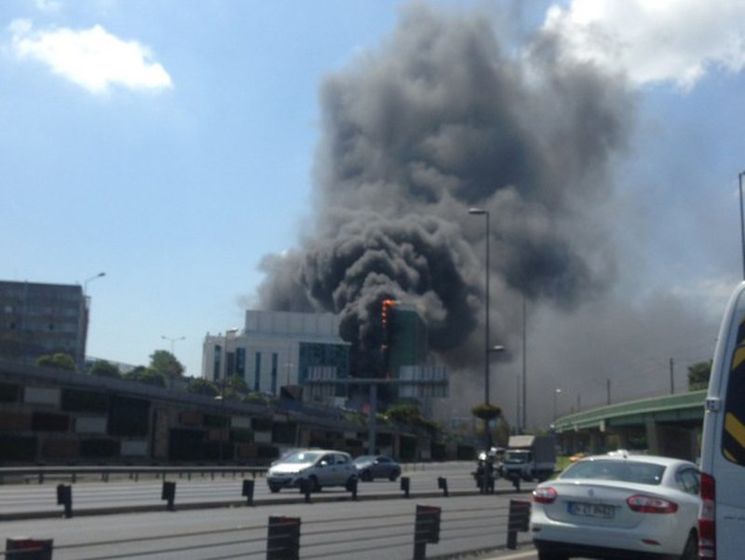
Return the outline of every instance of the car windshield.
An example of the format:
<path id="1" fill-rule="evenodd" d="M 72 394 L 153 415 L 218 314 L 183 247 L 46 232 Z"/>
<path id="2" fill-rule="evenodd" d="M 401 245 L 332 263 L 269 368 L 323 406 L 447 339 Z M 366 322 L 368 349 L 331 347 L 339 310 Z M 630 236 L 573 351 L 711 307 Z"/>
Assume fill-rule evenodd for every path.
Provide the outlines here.
<path id="1" fill-rule="evenodd" d="M 373 456 L 359 456 L 353 461 L 356 463 L 360 463 L 371 462 L 376 458 Z"/>
<path id="2" fill-rule="evenodd" d="M 579 461 L 571 466 L 560 475 L 560 479 L 587 479 L 608 480 L 653 485 L 660 485 L 666 466 L 644 462 L 603 460 Z"/>
<path id="3" fill-rule="evenodd" d="M 282 460 L 283 463 L 307 463 L 312 462 L 316 460 L 321 456 L 321 452 L 314 451 L 306 452 L 300 452 L 294 453 L 283 459 Z"/>
<path id="4" fill-rule="evenodd" d="M 520 464 L 528 462 L 530 459 L 530 452 L 524 451 L 514 451 L 508 452 L 505 456 L 505 463 Z"/>

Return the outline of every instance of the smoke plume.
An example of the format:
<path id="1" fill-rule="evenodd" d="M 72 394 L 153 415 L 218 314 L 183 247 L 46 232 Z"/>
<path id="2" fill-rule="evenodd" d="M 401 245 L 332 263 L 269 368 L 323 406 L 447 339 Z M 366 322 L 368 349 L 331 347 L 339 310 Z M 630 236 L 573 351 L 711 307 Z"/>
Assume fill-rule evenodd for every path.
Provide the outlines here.
<path id="1" fill-rule="evenodd" d="M 559 56 L 558 38 L 543 30 L 526 45 L 503 44 L 486 15 L 448 13 L 416 2 L 405 9 L 395 32 L 374 51 L 356 57 L 347 68 L 327 77 L 321 87 L 321 139 L 316 159 L 313 223 L 298 248 L 285 254 L 268 256 L 263 264 L 267 278 L 258 291 L 263 307 L 276 310 L 324 310 L 342 315 L 341 336 L 352 343 L 357 375 L 379 373 L 378 352 L 381 343 L 380 304 L 387 297 L 416 305 L 428 325 L 431 349 L 452 365 L 463 368 L 483 361 L 483 341 L 479 326 L 483 324 L 486 223 L 483 215 L 468 215 L 471 206 L 490 212 L 490 271 L 494 341 L 506 341 L 517 332 L 511 315 L 517 295 L 567 308 L 602 291 L 614 273 L 613 249 L 596 209 L 602 206 L 610 192 L 608 174 L 615 155 L 625 147 L 632 114 L 631 98 L 622 80 Z"/>

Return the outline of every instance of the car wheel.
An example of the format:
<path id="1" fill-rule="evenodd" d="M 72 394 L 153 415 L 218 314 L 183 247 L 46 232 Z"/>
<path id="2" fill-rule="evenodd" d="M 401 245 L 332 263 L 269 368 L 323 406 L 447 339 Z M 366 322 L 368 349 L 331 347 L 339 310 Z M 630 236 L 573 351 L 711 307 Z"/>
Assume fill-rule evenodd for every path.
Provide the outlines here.
<path id="1" fill-rule="evenodd" d="M 372 471 L 366 470 L 361 473 L 361 479 L 364 481 L 371 481 L 373 480 L 373 476 L 371 472 Z"/>
<path id="2" fill-rule="evenodd" d="M 400 472 L 398 471 L 394 471 L 390 473 L 389 478 L 390 481 L 393 482 L 400 476 Z"/>
<path id="3" fill-rule="evenodd" d="M 309 479 L 311 492 L 320 492 L 321 490 L 321 486 L 316 476 L 310 476 Z"/>
<path id="4" fill-rule="evenodd" d="M 275 485 L 269 485 L 269 489 L 271 493 L 277 493 L 280 491 L 280 487 Z"/>
<path id="5" fill-rule="evenodd" d="M 696 534 L 692 531 L 688 538 L 682 555 L 679 560 L 698 560 L 698 542 Z"/>

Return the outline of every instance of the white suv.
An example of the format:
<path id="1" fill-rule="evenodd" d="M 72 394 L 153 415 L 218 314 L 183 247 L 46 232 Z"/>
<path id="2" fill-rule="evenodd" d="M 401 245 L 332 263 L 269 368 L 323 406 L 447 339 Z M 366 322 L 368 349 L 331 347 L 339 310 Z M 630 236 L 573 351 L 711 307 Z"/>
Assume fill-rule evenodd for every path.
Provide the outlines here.
<path id="1" fill-rule="evenodd" d="M 299 487 L 302 480 L 308 480 L 312 491 L 316 492 L 327 486 L 343 486 L 350 490 L 357 477 L 357 472 L 349 453 L 330 450 L 320 450 L 314 449 L 297 451 L 273 463 L 267 473 L 267 482 L 271 493 L 277 493 L 281 488 L 292 487 Z"/>

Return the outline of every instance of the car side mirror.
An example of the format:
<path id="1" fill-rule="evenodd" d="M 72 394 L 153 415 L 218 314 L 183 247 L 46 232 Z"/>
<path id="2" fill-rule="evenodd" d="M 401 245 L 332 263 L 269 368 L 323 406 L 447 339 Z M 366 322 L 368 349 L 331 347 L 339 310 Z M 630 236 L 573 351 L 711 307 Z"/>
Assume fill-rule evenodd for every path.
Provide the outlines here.
<path id="1" fill-rule="evenodd" d="M 322 460 L 319 464 L 320 467 L 325 467 L 329 465 L 328 461 L 324 460 Z"/>

